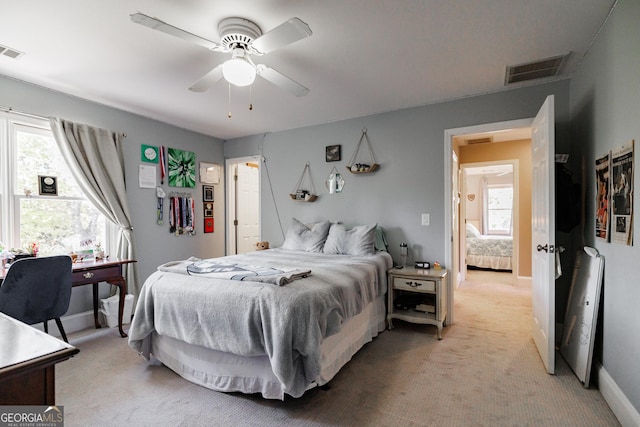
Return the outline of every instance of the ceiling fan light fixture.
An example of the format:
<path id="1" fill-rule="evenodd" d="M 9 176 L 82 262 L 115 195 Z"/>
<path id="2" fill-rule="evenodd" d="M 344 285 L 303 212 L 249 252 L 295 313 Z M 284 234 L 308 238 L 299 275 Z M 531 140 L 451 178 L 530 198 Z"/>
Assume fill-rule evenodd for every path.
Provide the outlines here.
<path id="1" fill-rule="evenodd" d="M 233 57 L 225 62 L 222 67 L 223 77 L 230 83 L 238 87 L 242 87 L 250 85 L 254 82 L 256 75 L 256 68 L 245 56 L 244 48 L 234 49 Z"/>

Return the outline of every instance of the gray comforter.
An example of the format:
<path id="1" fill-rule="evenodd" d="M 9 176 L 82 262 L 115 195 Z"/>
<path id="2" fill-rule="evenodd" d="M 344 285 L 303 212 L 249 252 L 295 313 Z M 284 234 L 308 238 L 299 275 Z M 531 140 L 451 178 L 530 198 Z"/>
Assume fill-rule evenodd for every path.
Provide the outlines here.
<path id="1" fill-rule="evenodd" d="M 358 313 L 370 302 L 387 291 L 386 270 L 392 266 L 392 260 L 388 253 L 380 252 L 370 256 L 350 256 L 271 249 L 246 254 L 223 257 L 225 262 L 274 267 L 284 270 L 299 269 L 312 271 L 310 275 L 282 286 L 257 282 L 216 279 L 166 271 L 155 271 L 146 281 L 141 291 L 129 333 L 129 345 L 148 360 L 152 332 L 204 347 L 243 356 L 268 355 L 274 375 L 281 381 L 284 393 L 298 398 L 320 372 L 320 345 L 323 339 L 338 332 L 345 321 Z"/>

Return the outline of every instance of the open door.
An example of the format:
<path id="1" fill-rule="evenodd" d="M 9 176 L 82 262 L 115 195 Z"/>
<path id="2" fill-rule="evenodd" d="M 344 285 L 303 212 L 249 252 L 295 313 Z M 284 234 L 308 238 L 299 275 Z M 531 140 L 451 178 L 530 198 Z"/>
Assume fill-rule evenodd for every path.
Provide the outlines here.
<path id="1" fill-rule="evenodd" d="M 259 163 L 255 162 L 246 162 L 237 164 L 236 198 L 237 205 L 236 214 L 236 251 L 238 254 L 256 251 L 256 244 L 260 239 L 260 220 L 259 197 Z"/>
<path id="2" fill-rule="evenodd" d="M 555 364 L 555 221 L 554 130 L 554 96 L 550 95 L 546 99 L 534 120 L 532 126 L 532 267 L 532 286 L 533 338 L 544 365 L 549 374 L 554 374 Z"/>
<path id="3" fill-rule="evenodd" d="M 260 239 L 260 173 L 259 158 L 255 157 L 227 159 L 227 170 L 228 176 L 227 183 L 227 255 L 237 254 L 256 251 L 255 245 Z"/>

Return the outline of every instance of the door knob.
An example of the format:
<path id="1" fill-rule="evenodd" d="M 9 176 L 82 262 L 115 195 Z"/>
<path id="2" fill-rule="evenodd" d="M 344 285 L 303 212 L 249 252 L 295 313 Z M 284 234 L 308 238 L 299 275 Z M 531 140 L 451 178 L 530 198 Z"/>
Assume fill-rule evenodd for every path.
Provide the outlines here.
<path id="1" fill-rule="evenodd" d="M 542 251 L 550 253 L 554 253 L 554 247 L 555 246 L 546 244 L 543 246 L 539 244 L 537 246 L 537 251 L 540 252 Z"/>

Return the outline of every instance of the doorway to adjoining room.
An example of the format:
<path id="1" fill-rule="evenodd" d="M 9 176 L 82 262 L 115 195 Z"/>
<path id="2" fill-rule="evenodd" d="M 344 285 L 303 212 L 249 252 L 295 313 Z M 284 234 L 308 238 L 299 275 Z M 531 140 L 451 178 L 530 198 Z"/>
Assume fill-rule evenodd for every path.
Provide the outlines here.
<path id="1" fill-rule="evenodd" d="M 251 252 L 256 250 L 256 243 L 260 241 L 261 230 L 260 217 L 260 157 L 244 157 L 242 158 L 228 159 L 226 163 L 227 179 L 227 255 Z"/>

